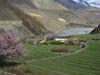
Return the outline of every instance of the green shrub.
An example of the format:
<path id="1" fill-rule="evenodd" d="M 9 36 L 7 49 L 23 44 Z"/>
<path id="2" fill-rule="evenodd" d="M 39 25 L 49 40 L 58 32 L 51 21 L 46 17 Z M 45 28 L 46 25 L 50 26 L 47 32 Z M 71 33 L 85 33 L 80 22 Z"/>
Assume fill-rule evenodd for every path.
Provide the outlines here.
<path id="1" fill-rule="evenodd" d="M 69 37 L 72 37 L 72 35 L 69 35 Z"/>
<path id="2" fill-rule="evenodd" d="M 50 43 L 46 42 L 42 42 L 41 45 L 48 45 Z"/>
<path id="3" fill-rule="evenodd" d="M 75 44 L 73 39 L 70 39 L 68 42 L 69 45 L 74 45 Z"/>
<path id="4" fill-rule="evenodd" d="M 38 40 L 37 43 L 40 43 L 40 40 Z"/>
<path id="5" fill-rule="evenodd" d="M 64 44 L 64 42 L 61 42 L 61 44 Z"/>
<path id="6" fill-rule="evenodd" d="M 65 45 L 68 45 L 68 42 L 65 42 Z"/>
<path id="7" fill-rule="evenodd" d="M 55 41 L 55 40 L 51 42 L 52 46 L 54 44 L 55 45 L 59 45 L 64 44 L 64 43 L 60 41 Z"/>

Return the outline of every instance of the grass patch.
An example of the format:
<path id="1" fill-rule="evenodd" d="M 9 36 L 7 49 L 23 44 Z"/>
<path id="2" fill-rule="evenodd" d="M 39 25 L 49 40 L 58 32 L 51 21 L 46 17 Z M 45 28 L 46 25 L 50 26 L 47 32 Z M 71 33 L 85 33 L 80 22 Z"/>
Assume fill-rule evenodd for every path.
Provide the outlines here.
<path id="1" fill-rule="evenodd" d="M 48 58 L 60 56 L 62 56 L 62 54 L 56 54 L 51 52 L 52 47 L 53 48 L 62 49 L 68 49 L 69 53 L 72 53 L 76 51 L 81 49 L 81 47 L 77 46 L 71 46 L 57 45 L 46 45 L 36 46 L 30 45 L 26 45 L 24 46 L 28 48 L 28 53 L 29 55 L 23 59 L 26 60 L 38 60 Z"/>
<path id="2" fill-rule="evenodd" d="M 64 74 L 78 75 L 82 74 L 80 75 L 100 75 L 100 41 L 92 41 L 88 43 L 88 48 L 87 48 L 83 51 L 79 53 L 68 57 L 69 56 L 65 56 L 54 59 L 50 59 L 42 61 L 38 62 L 40 61 L 30 62 L 29 65 L 24 65 L 32 69 L 33 70 L 39 69 L 37 72 L 50 73 L 63 75 Z M 35 66 L 37 68 L 32 68 Z M 30 65 L 32 66 L 29 66 Z"/>
<path id="3" fill-rule="evenodd" d="M 100 39 L 100 34 L 84 34 L 80 35 L 75 35 L 75 38 L 86 40 L 84 39 Z"/>

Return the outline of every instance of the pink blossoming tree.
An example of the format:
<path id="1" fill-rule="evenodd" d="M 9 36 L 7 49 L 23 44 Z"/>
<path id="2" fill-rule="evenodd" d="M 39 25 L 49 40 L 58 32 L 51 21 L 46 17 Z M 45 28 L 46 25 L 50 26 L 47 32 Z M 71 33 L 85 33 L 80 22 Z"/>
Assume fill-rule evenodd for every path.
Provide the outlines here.
<path id="1" fill-rule="evenodd" d="M 24 47 L 24 46 L 21 42 L 20 38 L 16 36 L 18 35 L 13 32 L 9 32 L 11 33 L 0 33 L 0 61 L 8 60 L 12 59 L 21 58 L 23 56 L 28 56 L 24 53 L 28 50 L 25 48 Z"/>

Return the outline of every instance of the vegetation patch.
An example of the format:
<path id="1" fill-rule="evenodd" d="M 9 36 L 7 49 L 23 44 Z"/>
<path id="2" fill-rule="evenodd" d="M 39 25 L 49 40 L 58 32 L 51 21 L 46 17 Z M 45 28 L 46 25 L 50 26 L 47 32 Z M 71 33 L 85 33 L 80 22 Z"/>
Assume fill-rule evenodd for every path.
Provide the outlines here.
<path id="1" fill-rule="evenodd" d="M 62 54 L 55 54 L 51 52 L 51 49 L 55 48 L 58 49 L 64 49 L 62 48 L 68 49 L 69 53 L 73 53 L 81 49 L 81 47 L 79 46 L 72 46 L 66 45 L 68 46 L 64 45 L 42 45 L 38 46 L 34 45 L 26 45 L 24 46 L 28 48 L 28 56 L 23 58 L 25 60 L 38 60 L 42 59 L 55 57 L 62 56 Z"/>
<path id="2" fill-rule="evenodd" d="M 75 35 L 75 38 L 82 39 L 82 40 L 95 39 L 100 39 L 100 34 L 84 34 L 80 35 Z"/>
<path id="3" fill-rule="evenodd" d="M 50 43 L 46 42 L 42 42 L 41 45 L 48 45 Z"/>
<path id="4" fill-rule="evenodd" d="M 22 44 L 27 44 L 27 42 L 31 45 L 33 45 L 34 41 L 32 40 L 24 40 L 20 42 L 24 43 Z"/>
<path id="5" fill-rule="evenodd" d="M 39 72 L 37 73 L 32 70 L 29 68 L 20 67 L 20 68 L 17 66 L 12 66 L 14 67 L 2 68 L 5 72 L 11 73 L 11 74 L 8 75 L 14 74 L 19 75 L 49 75 L 47 74 L 43 74 Z M 6 74 L 8 73 L 4 73 Z"/>
<path id="6" fill-rule="evenodd" d="M 28 65 L 24 65 L 28 67 L 30 68 L 36 72 L 49 73 L 47 74 L 51 73 L 50 74 L 52 73 L 52 75 L 61 75 L 65 74 L 66 75 L 68 74 L 71 75 L 69 74 L 74 75 L 100 75 L 100 41 L 92 41 L 88 43 L 88 48 L 87 48 L 84 50 L 83 51 L 71 56 L 64 56 L 52 59 L 47 59 L 49 60 L 43 61 L 41 59 L 41 62 L 37 61 L 28 63 L 29 65 L 27 66 Z M 29 66 L 30 64 L 32 66 Z"/>
<path id="7" fill-rule="evenodd" d="M 52 47 L 51 52 L 67 52 L 68 53 L 69 52 L 68 49 L 62 48 L 64 49 L 59 49 L 53 48 Z"/>
<path id="8" fill-rule="evenodd" d="M 53 45 L 59 45 L 64 44 L 64 43 L 60 41 L 55 41 L 55 40 L 50 43 Z"/>

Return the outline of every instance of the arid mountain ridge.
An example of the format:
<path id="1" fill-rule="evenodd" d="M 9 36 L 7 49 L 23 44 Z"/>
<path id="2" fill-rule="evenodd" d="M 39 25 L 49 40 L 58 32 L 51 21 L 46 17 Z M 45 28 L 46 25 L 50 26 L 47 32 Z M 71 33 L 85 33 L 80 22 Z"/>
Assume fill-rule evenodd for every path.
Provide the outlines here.
<path id="1" fill-rule="evenodd" d="M 26 14 L 16 7 L 15 7 L 10 4 L 9 3 L 7 0 L 0 0 L 0 4 L 2 9 L 2 12 L 0 12 L 0 17 L 2 13 L 3 15 L 0 22 L 0 29 L 6 32 L 13 31 L 17 33 L 19 37 L 20 35 L 21 39 L 30 38 L 34 37 L 35 35 L 39 35 L 40 33 L 44 33 L 49 31 L 39 22 L 34 18 L 33 18 Z M 11 11 L 10 12 L 10 13 L 7 12 Z M 8 14 L 7 15 L 7 16 L 4 15 Z M 11 16 L 14 15 L 14 17 Z"/>
<path id="2" fill-rule="evenodd" d="M 76 4 L 71 3 L 66 0 L 55 0 L 64 6 L 68 8 L 70 8 L 68 9 L 75 13 L 84 17 L 89 21 L 91 25 L 99 25 L 100 23 L 100 9 L 98 9 L 87 7 L 84 5 L 80 3 L 74 3 Z"/>
<path id="3" fill-rule="evenodd" d="M 23 1 L 19 0 L 0 0 L 0 30 L 7 32 L 12 31 L 16 32 L 18 35 L 19 36 L 23 39 L 28 38 L 32 38 L 36 36 L 37 35 L 44 34 L 57 31 L 67 29 L 67 28 L 66 24 L 67 25 L 71 23 L 79 24 L 83 25 L 82 24 L 86 25 L 90 24 L 90 21 L 83 17 L 79 15 L 75 14 L 72 12 L 67 8 L 63 6 L 54 0 L 21 0 Z"/>

